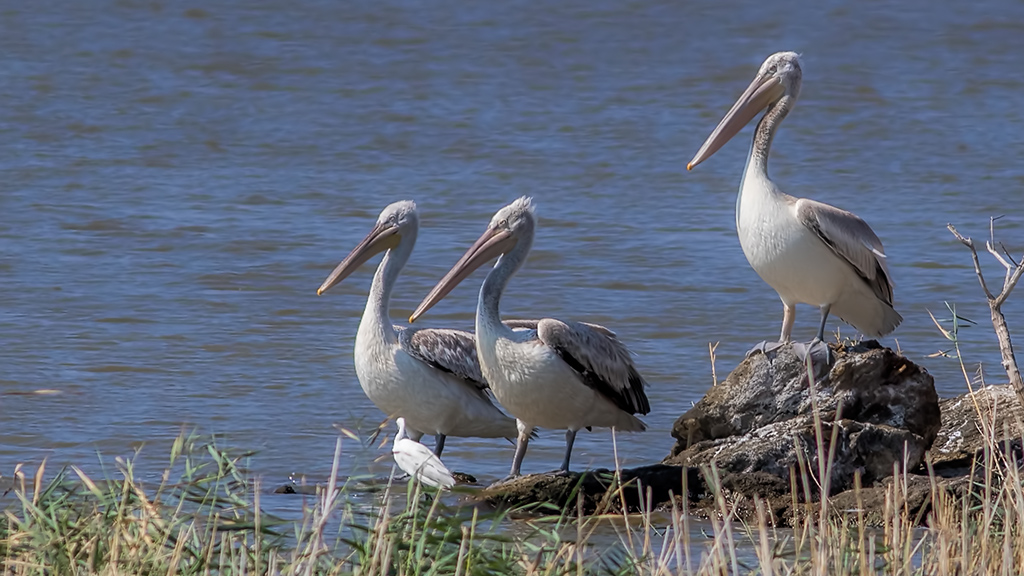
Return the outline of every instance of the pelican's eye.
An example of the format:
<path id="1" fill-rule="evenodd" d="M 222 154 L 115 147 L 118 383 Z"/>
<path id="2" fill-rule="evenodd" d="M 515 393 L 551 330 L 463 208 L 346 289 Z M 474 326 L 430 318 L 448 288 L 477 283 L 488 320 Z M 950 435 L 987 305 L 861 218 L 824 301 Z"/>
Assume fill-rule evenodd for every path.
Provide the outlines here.
<path id="1" fill-rule="evenodd" d="M 768 70 L 768 74 L 773 75 L 777 73 L 778 68 L 777 64 L 772 64 Z"/>

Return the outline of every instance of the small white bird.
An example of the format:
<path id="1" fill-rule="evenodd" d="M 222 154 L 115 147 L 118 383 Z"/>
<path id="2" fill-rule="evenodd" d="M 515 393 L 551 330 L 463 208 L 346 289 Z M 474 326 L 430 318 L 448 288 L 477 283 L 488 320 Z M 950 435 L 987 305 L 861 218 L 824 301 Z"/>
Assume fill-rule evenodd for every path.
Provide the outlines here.
<path id="1" fill-rule="evenodd" d="M 425 445 L 407 437 L 405 419 L 400 416 L 397 420 L 398 431 L 395 437 L 392 453 L 395 461 L 402 470 L 428 486 L 446 489 L 455 485 L 455 480 L 451 473 L 437 456 Z"/>

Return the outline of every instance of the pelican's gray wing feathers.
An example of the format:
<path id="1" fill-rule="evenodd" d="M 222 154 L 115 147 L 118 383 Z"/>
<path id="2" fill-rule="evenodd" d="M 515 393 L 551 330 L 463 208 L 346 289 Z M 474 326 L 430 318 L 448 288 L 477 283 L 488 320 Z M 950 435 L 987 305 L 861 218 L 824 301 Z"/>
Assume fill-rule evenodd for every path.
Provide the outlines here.
<path id="1" fill-rule="evenodd" d="M 649 401 L 644 391 L 646 382 L 636 369 L 629 351 L 615 336 L 613 332 L 602 326 L 577 322 L 565 322 L 548 318 L 537 322 L 537 335 L 541 342 L 552 348 L 570 367 L 578 373 L 584 383 L 606 397 L 623 410 L 631 414 L 647 414 L 650 410 Z"/>
<path id="2" fill-rule="evenodd" d="M 865 221 L 853 213 L 816 201 L 803 198 L 795 202 L 797 216 L 801 223 L 815 233 L 835 254 L 849 262 L 878 298 L 889 305 L 893 303 L 893 286 L 888 270 L 883 246 L 881 241 Z"/>
<path id="3" fill-rule="evenodd" d="M 473 334 L 465 331 L 449 329 L 417 328 L 395 326 L 400 346 L 411 356 L 437 369 L 456 375 L 482 390 L 488 387 L 480 368 Z"/>

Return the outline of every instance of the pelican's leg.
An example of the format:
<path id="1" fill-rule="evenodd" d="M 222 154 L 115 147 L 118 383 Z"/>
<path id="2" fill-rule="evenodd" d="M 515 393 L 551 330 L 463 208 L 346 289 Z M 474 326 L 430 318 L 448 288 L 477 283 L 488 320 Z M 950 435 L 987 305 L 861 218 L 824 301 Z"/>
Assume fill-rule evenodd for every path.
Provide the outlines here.
<path id="1" fill-rule="evenodd" d="M 521 465 L 525 455 L 530 437 L 533 427 L 527 424 L 521 420 L 517 419 L 517 428 L 519 433 L 517 439 L 516 449 L 510 473 L 503 481 L 510 480 L 521 475 Z"/>
<path id="2" fill-rule="evenodd" d="M 564 474 L 568 474 L 571 455 L 572 450 L 577 431 L 576 430 L 568 429 L 565 437 L 566 445 L 566 449 L 564 458 L 559 473 Z"/>
<path id="3" fill-rule="evenodd" d="M 788 342 L 791 338 L 791 334 L 795 319 L 795 306 L 785 303 L 784 304 L 784 315 L 780 338 L 780 342 Z"/>
<path id="4" fill-rule="evenodd" d="M 446 435 L 439 433 L 435 435 L 435 442 L 434 453 L 439 459 L 441 455 L 444 448 L 445 444 Z"/>
<path id="5" fill-rule="evenodd" d="M 819 329 L 816 338 L 817 341 L 824 342 L 825 337 L 824 333 L 827 320 L 830 310 L 831 304 L 826 304 L 820 307 L 820 311 L 821 317 Z"/>
<path id="6" fill-rule="evenodd" d="M 830 310 L 830 304 L 825 304 L 820 307 L 821 319 L 818 332 L 815 338 L 809 344 L 795 343 L 794 350 L 802 360 L 806 362 L 809 356 L 816 375 L 818 375 L 818 369 L 831 365 L 832 361 L 832 356 L 829 348 L 827 344 L 824 340 L 824 332 Z"/>
<path id="7" fill-rule="evenodd" d="M 784 302 L 784 314 L 780 338 L 779 342 L 774 342 L 762 341 L 755 346 L 746 353 L 746 358 L 757 352 L 762 353 L 766 355 L 779 349 L 785 343 L 790 341 L 792 329 L 795 318 L 795 306 Z"/>

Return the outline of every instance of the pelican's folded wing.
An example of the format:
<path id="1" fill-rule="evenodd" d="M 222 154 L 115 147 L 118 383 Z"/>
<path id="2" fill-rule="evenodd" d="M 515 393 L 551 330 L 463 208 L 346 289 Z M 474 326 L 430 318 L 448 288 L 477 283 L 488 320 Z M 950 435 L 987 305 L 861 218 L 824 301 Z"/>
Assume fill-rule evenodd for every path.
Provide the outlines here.
<path id="1" fill-rule="evenodd" d="M 436 368 L 453 374 L 471 383 L 481 390 L 488 387 L 480 369 L 474 337 L 471 333 L 459 330 L 403 327 L 395 326 L 401 347 L 410 355 Z"/>
<path id="2" fill-rule="evenodd" d="M 583 382 L 606 397 L 623 410 L 631 414 L 647 414 L 650 410 L 649 401 L 644 391 L 646 383 L 633 364 L 630 352 L 607 328 L 597 325 L 574 322 L 568 323 L 549 318 L 539 321 L 537 331 L 539 339 L 556 351 L 563 360 L 580 375 Z"/>
<path id="3" fill-rule="evenodd" d="M 509 319 L 502 321 L 505 325 L 514 330 L 537 330 L 539 325 L 542 320 L 534 319 Z M 615 338 L 616 336 L 615 332 L 601 325 L 582 322 L 574 323 L 588 327 L 608 337 Z"/>
<path id="4" fill-rule="evenodd" d="M 536 330 L 540 320 L 534 319 L 510 319 L 501 321 L 512 330 Z"/>
<path id="5" fill-rule="evenodd" d="M 893 301 L 893 288 L 888 270 L 882 242 L 864 220 L 852 213 L 829 205 L 804 198 L 796 201 L 797 216 L 802 224 L 816 233 L 819 238 L 836 254 L 850 263 L 879 299 L 891 305 Z"/>

